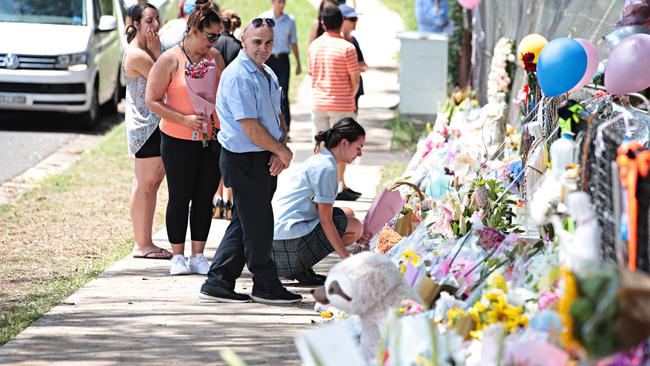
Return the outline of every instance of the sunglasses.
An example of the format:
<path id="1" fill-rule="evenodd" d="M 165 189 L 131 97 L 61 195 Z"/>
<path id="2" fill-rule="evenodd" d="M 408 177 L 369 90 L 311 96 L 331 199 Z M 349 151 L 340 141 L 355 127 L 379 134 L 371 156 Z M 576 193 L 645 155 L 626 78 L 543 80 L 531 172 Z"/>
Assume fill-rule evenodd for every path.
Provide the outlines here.
<path id="1" fill-rule="evenodd" d="M 273 19 L 267 18 L 256 18 L 251 21 L 251 25 L 255 28 L 259 28 L 263 23 L 264 21 L 270 28 L 274 28 L 275 26 L 275 22 Z"/>
<path id="2" fill-rule="evenodd" d="M 353 22 L 357 22 L 358 18 L 359 17 L 351 17 L 347 18 L 343 18 L 346 20 L 352 21 Z"/>
<path id="3" fill-rule="evenodd" d="M 206 33 L 208 32 L 201 31 L 202 34 L 205 35 L 208 41 L 213 43 L 214 42 L 219 38 L 220 34 Z"/>

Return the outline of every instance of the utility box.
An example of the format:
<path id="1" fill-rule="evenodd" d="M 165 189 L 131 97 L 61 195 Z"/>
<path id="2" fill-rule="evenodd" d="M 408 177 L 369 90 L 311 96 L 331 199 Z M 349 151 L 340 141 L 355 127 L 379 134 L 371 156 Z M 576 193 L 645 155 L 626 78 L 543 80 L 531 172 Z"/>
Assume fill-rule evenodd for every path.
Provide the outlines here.
<path id="1" fill-rule="evenodd" d="M 438 106 L 446 100 L 447 96 L 448 50 L 448 38 L 445 34 L 409 31 L 397 33 L 397 38 L 401 41 L 399 73 L 400 85 L 400 98 L 399 107 L 401 115 L 418 118 L 431 119 L 436 115 Z"/>

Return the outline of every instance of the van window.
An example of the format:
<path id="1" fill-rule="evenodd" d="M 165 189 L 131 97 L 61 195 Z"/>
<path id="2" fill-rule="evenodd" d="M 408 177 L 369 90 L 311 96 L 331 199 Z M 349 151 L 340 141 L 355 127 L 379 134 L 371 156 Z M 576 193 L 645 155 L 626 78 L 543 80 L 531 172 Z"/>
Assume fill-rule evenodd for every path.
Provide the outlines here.
<path id="1" fill-rule="evenodd" d="M 0 3 L 0 22 L 36 23 L 70 25 L 78 25 L 83 26 L 87 25 L 87 13 L 85 0 L 63 0 L 59 1 L 45 0 L 2 0 Z"/>

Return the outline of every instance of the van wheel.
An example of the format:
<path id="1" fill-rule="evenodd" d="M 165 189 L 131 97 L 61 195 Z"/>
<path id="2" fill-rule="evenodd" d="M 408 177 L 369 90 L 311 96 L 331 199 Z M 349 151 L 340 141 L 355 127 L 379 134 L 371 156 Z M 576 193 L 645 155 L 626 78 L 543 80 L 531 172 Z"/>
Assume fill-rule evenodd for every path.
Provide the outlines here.
<path id="1" fill-rule="evenodd" d="M 81 114 L 81 127 L 88 130 L 94 130 L 97 125 L 99 114 L 99 108 L 100 108 L 99 104 L 97 87 L 95 86 L 93 89 L 93 94 L 92 94 L 90 107 L 88 111 Z"/>

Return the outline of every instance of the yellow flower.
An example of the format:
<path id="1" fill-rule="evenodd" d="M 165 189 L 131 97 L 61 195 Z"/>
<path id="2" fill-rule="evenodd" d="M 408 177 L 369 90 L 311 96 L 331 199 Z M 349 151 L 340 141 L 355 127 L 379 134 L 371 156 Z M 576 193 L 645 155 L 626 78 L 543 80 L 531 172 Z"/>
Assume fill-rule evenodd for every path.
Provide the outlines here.
<path id="1" fill-rule="evenodd" d="M 487 310 L 487 306 L 481 301 L 478 301 L 474 304 L 473 308 L 474 308 L 480 313 L 481 313 Z"/>
<path id="2" fill-rule="evenodd" d="M 523 312 L 523 307 L 515 306 L 508 305 L 504 310 L 504 313 L 507 317 L 512 318 L 516 318 L 520 316 Z"/>
<path id="3" fill-rule="evenodd" d="M 470 308 L 468 311 L 469 315 L 472 319 L 476 325 L 478 327 L 482 327 L 482 322 L 480 314 L 475 308 Z"/>
<path id="4" fill-rule="evenodd" d="M 462 319 L 467 317 L 467 315 L 464 310 L 461 309 L 457 307 L 454 307 L 447 312 L 447 318 L 452 322 L 453 322 L 458 319 Z"/>
<path id="5" fill-rule="evenodd" d="M 410 250 L 403 251 L 402 256 L 404 259 L 403 263 L 400 267 L 400 271 L 403 276 L 405 272 L 409 262 L 414 266 L 415 266 L 420 262 L 420 258 L 414 251 L 409 249 Z"/>
<path id="6" fill-rule="evenodd" d="M 470 331 L 469 333 L 471 338 L 479 340 L 483 339 L 482 338 L 482 330 L 477 330 L 473 331 Z"/>
<path id="7" fill-rule="evenodd" d="M 502 292 L 496 291 L 490 291 L 485 294 L 484 293 L 484 298 L 492 303 L 493 303 L 497 302 L 502 304 L 505 303 L 505 298 Z"/>
<path id="8" fill-rule="evenodd" d="M 333 313 L 329 311 L 324 311 L 320 313 L 321 318 L 331 318 L 333 317 Z"/>
<path id="9" fill-rule="evenodd" d="M 568 268 L 565 267 L 560 270 L 560 276 L 562 280 L 563 288 L 563 293 L 558 302 L 558 312 L 560 315 L 562 323 L 564 329 L 560 336 L 560 338 L 565 348 L 569 350 L 575 350 L 582 347 L 581 346 L 580 342 L 573 337 L 573 320 L 569 310 L 575 301 L 578 295 L 575 276 L 573 274 Z"/>
<path id="10" fill-rule="evenodd" d="M 502 291 L 507 292 L 507 286 L 506 282 L 504 278 L 501 274 L 495 273 L 493 273 L 493 274 L 489 276 L 487 282 L 489 287 L 490 286 L 496 288 Z"/>

